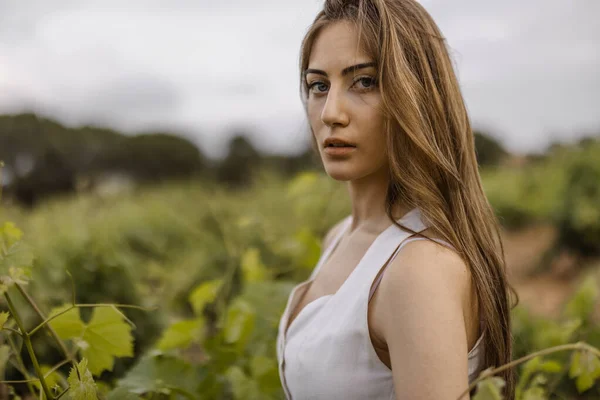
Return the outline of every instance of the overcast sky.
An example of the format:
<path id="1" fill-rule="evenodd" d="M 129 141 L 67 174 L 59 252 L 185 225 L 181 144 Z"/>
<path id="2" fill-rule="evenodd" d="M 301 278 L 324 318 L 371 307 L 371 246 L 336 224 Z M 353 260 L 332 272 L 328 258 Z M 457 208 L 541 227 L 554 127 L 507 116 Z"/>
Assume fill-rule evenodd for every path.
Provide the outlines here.
<path id="1" fill-rule="evenodd" d="M 56 119 L 69 126 L 88 124 L 104 125 L 130 132 L 163 128 L 175 130 L 194 140 L 211 157 L 221 157 L 232 132 L 243 126 L 257 147 L 270 152 L 297 153 L 307 141 L 308 133 L 298 92 L 298 51 L 303 34 L 322 5 L 322 0 L 125 0 L 0 0 L 0 114 L 31 110 Z M 510 150 L 521 152 L 540 150 L 554 140 L 569 140 L 600 130 L 600 0 L 422 0 L 448 40 L 473 123 L 496 135 Z"/>

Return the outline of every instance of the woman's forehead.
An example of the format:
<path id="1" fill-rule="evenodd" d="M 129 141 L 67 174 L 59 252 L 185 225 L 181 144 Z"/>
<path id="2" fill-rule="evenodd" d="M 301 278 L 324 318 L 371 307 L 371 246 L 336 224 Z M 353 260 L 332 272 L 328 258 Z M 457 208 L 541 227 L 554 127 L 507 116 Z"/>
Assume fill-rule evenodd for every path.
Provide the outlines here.
<path id="1" fill-rule="evenodd" d="M 330 24 L 322 28 L 316 37 L 311 48 L 308 64 L 308 69 L 316 69 L 329 71 L 333 73 L 341 72 L 343 68 L 353 65 L 375 61 L 364 51 L 363 46 L 359 46 L 358 35 L 358 31 L 353 23 L 345 21 L 338 21 Z"/>

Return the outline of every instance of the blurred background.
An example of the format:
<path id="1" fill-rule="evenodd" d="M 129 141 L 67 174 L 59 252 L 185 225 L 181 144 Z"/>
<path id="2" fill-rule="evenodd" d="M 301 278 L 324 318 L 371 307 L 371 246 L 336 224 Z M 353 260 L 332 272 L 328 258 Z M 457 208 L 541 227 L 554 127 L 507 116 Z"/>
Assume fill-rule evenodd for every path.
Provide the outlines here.
<path id="1" fill-rule="evenodd" d="M 320 256 L 323 234 L 351 211 L 344 185 L 328 178 L 310 147 L 310 138 L 299 95 L 299 46 L 305 32 L 323 1 L 305 0 L 220 1 L 0 0 L 0 147 L 2 199 L 0 222 L 11 221 L 20 227 L 35 256 L 29 290 L 46 312 L 72 298 L 69 272 L 73 275 L 78 303 L 111 302 L 157 307 L 157 312 L 125 311 L 133 323 L 134 354 L 94 373 L 104 395 L 167 393 L 177 398 L 176 386 L 194 398 L 281 398 L 275 351 L 276 326 L 292 286 L 308 276 Z M 544 0 L 491 2 L 422 0 L 446 36 L 475 131 L 476 149 L 486 193 L 502 223 L 509 278 L 522 299 L 514 312 L 515 358 L 548 346 L 583 340 L 600 347 L 597 301 L 600 264 L 600 89 L 600 1 Z M 564 373 L 550 379 L 547 390 L 581 398 L 600 396 L 598 385 L 584 391 Z M 45 364 L 54 365 L 61 356 L 47 339 L 35 344 Z M 8 361 L 5 376 L 20 380 L 24 373 Z M 33 326 L 37 315 L 23 311 Z M 64 385 L 64 370 L 55 380 Z M 26 386 L 14 386 L 26 397 Z"/>

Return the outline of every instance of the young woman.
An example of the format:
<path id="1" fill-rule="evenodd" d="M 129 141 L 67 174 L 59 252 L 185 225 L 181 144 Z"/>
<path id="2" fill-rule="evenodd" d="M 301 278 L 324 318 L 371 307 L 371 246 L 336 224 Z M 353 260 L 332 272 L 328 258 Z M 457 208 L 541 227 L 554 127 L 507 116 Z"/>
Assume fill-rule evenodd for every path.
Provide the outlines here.
<path id="1" fill-rule="evenodd" d="M 353 213 L 335 225 L 325 237 L 323 253 L 310 278 L 293 289 L 280 322 L 277 347 L 281 381 L 288 400 L 316 399 L 458 399 L 482 369 L 510 362 L 512 349 L 509 290 L 497 220 L 482 190 L 470 124 L 444 39 L 430 15 L 415 0 L 327 0 L 303 40 L 301 52 L 301 91 L 313 138 L 328 176 L 347 183 Z M 514 373 L 507 371 L 499 375 L 506 380 L 505 397 L 514 399 Z"/>

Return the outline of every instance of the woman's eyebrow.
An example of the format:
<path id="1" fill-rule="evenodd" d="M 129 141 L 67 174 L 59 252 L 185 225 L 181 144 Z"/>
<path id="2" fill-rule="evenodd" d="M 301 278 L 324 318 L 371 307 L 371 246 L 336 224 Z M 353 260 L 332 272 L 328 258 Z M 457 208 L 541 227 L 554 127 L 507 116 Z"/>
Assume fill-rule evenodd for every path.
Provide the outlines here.
<path id="1" fill-rule="evenodd" d="M 368 63 L 363 63 L 357 64 L 353 66 L 347 67 L 342 70 L 341 75 L 344 76 L 348 74 L 357 70 L 363 69 L 371 67 L 376 67 L 376 63 L 374 62 L 366 62 Z M 317 69 L 313 69 L 309 68 L 304 71 L 303 76 L 305 76 L 310 73 L 318 74 L 327 77 L 328 75 L 325 71 Z"/>

